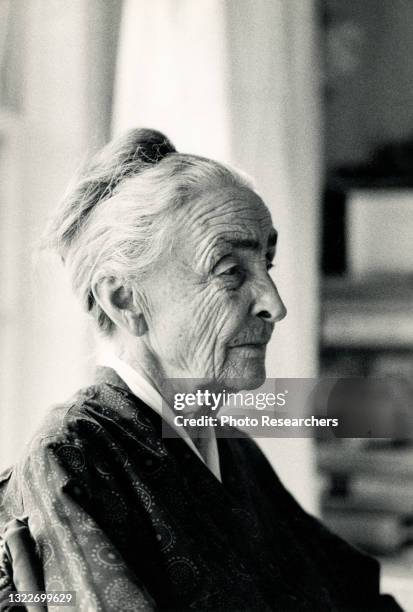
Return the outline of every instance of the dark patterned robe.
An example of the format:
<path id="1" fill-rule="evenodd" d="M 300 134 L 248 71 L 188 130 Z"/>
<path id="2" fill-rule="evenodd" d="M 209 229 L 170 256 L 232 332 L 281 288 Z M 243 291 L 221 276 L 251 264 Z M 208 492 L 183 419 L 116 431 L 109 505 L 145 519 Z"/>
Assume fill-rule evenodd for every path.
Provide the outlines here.
<path id="1" fill-rule="evenodd" d="M 52 410 L 27 449 L 22 459 L 2 483 L 0 498 L 0 527 L 13 517 L 26 521 L 34 541 L 47 590 L 76 590 L 78 610 L 126 611 L 131 610 L 260 610 L 295 611 L 400 610 L 391 598 L 378 595 L 378 564 L 327 531 L 317 520 L 305 513 L 285 489 L 256 445 L 248 437 L 218 439 L 222 484 L 181 438 L 162 439 L 161 417 L 132 394 L 113 370 L 100 367 L 95 385 L 81 391 L 69 402 Z"/>

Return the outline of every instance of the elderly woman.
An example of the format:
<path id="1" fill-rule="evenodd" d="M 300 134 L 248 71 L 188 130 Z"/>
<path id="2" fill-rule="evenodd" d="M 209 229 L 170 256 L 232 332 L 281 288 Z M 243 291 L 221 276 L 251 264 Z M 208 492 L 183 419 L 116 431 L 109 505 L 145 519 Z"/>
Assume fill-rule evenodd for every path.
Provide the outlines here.
<path id="1" fill-rule="evenodd" d="M 105 338 L 107 350 L 94 383 L 51 411 L 17 466 L 4 478 L 1 518 L 7 524 L 5 558 L 19 587 L 18 563 L 49 591 L 76 591 L 78 610 L 164 610 L 382 610 L 399 609 L 391 598 L 379 596 L 377 564 L 324 529 L 317 520 L 306 514 L 286 491 L 253 441 L 242 435 L 216 438 L 212 427 L 197 435 L 163 436 L 164 406 L 170 405 L 177 390 L 218 389 L 256 389 L 265 379 L 265 351 L 275 325 L 286 315 L 285 307 L 269 274 L 277 237 L 268 209 L 243 175 L 213 160 L 177 152 L 165 136 L 152 130 L 132 130 L 105 148 L 88 167 L 55 216 L 49 236 L 70 273 L 75 291 Z M 29 560 L 14 543 L 19 530 L 34 544 Z"/>

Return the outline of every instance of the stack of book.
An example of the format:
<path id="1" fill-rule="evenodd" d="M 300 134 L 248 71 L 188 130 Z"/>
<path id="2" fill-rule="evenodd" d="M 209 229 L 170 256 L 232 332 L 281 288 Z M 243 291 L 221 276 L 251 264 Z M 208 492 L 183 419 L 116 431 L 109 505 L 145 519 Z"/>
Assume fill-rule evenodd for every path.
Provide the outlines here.
<path id="1" fill-rule="evenodd" d="M 385 275 L 381 274 L 362 279 L 330 278 L 324 282 L 322 298 L 323 309 L 322 318 L 322 347 L 346 348 L 391 349 L 389 348 L 413 349 L 413 319 L 411 306 L 413 302 L 413 275 Z"/>
<path id="2" fill-rule="evenodd" d="M 321 509 L 324 520 L 330 528 L 349 541 L 373 554 L 380 555 L 395 553 L 413 540 L 413 274 L 376 273 L 363 276 L 331 277 L 325 280 L 322 287 L 321 369 L 323 378 L 338 380 L 332 387 L 341 392 L 330 393 L 328 407 L 340 420 L 340 427 L 335 430 L 336 440 L 320 439 L 317 446 L 318 464 L 323 476 L 324 487 L 321 497 Z"/>
<path id="3" fill-rule="evenodd" d="M 389 554 L 397 552 L 404 546 L 413 542 L 413 442 L 398 443 L 387 441 L 380 441 L 343 440 L 319 444 L 318 466 L 325 479 L 325 486 L 321 498 L 321 508 L 324 521 L 328 527 L 345 539 L 373 554 Z"/>

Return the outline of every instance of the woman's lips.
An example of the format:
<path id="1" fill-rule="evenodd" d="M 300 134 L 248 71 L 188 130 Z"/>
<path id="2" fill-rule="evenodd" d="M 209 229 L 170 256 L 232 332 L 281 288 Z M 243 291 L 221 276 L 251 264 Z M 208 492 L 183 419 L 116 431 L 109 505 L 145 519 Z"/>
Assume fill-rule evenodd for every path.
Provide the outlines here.
<path id="1" fill-rule="evenodd" d="M 252 353 L 260 353 L 265 352 L 266 347 L 267 343 L 248 343 L 244 344 L 241 344 L 233 346 L 230 346 L 229 349 L 233 351 L 233 350 Z"/>
<path id="2" fill-rule="evenodd" d="M 267 325 L 260 329 L 250 330 L 248 334 L 247 332 L 238 334 L 232 337 L 228 344 L 228 348 L 232 349 L 237 348 L 265 348 L 271 338 L 273 332 L 274 326 L 270 325 Z"/>
<path id="3" fill-rule="evenodd" d="M 253 341 L 243 341 L 245 342 L 233 341 L 230 345 L 229 343 L 229 348 L 253 347 L 264 347 L 268 344 L 269 338 L 264 338 L 259 340 Z"/>

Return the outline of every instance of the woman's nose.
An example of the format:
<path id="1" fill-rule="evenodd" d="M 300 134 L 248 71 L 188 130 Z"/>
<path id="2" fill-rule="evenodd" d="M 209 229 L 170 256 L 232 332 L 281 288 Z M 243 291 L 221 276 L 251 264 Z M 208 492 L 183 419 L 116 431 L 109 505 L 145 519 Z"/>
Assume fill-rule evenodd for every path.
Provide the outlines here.
<path id="1" fill-rule="evenodd" d="M 260 286 L 257 291 L 256 298 L 252 311 L 252 314 L 264 320 L 269 323 L 275 323 L 284 319 L 287 313 L 286 307 L 280 296 L 276 287 L 269 277 Z"/>

